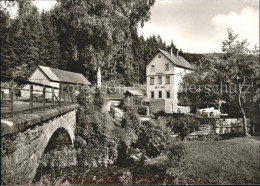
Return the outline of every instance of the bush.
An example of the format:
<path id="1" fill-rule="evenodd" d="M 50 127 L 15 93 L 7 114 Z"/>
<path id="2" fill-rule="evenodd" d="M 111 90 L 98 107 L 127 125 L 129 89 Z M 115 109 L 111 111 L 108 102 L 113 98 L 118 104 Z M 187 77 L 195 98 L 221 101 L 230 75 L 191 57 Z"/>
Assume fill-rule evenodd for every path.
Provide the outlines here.
<path id="1" fill-rule="evenodd" d="M 80 93 L 77 99 L 80 106 L 79 110 L 77 114 L 77 122 L 75 135 L 76 135 L 75 143 L 75 147 L 78 151 L 78 155 L 77 157 L 79 165 L 89 167 L 93 167 L 110 164 L 113 164 L 117 158 L 117 144 L 115 141 L 114 136 L 111 136 L 111 132 L 108 125 L 112 125 L 110 119 L 106 114 L 101 112 L 101 109 L 103 100 L 102 95 L 98 93 L 94 94 L 90 94 Z"/>
<path id="2" fill-rule="evenodd" d="M 77 97 L 77 103 L 87 111 L 87 113 L 93 113 L 94 110 L 100 111 L 104 104 L 104 97 L 102 93 L 101 93 L 99 89 L 98 90 L 97 88 L 95 93 L 90 93 L 80 92 Z"/>
<path id="3" fill-rule="evenodd" d="M 139 130 L 140 130 L 136 144 L 135 144 L 138 148 L 143 149 L 146 151 L 146 155 L 149 157 L 155 157 L 163 153 L 169 144 L 170 140 L 170 134 L 168 128 L 166 128 L 166 127 L 156 123 L 155 121 L 149 120 L 144 122 L 143 123 Z"/>
<path id="4" fill-rule="evenodd" d="M 185 140 L 186 138 L 190 133 L 190 128 L 189 128 L 184 120 L 181 120 L 181 122 L 180 120 L 178 124 L 177 122 L 176 129 L 178 132 L 181 140 Z"/>
<path id="5" fill-rule="evenodd" d="M 116 161 L 119 166 L 123 166 L 124 167 L 129 165 L 129 163 L 130 159 L 129 161 L 128 151 L 129 147 L 128 146 L 124 141 L 120 141 L 119 145 L 118 146 L 118 154 L 117 161 Z"/>
<path id="6" fill-rule="evenodd" d="M 166 171 L 166 175 L 167 179 L 166 178 L 166 183 L 175 184 L 186 184 L 187 177 L 186 172 L 187 172 L 186 168 L 188 168 L 184 166 L 184 159 L 187 154 L 187 150 L 185 145 L 181 143 L 173 143 L 168 150 L 166 154 L 167 154 L 167 159 L 165 162 Z M 179 182 L 180 179 L 183 182 Z"/>
<path id="7" fill-rule="evenodd" d="M 134 107 L 133 107 L 129 105 L 123 104 L 122 107 L 123 110 L 125 111 L 124 116 L 121 122 L 121 127 L 125 129 L 126 131 L 131 132 L 135 139 L 139 132 L 139 128 L 141 124 L 141 122 L 138 116 L 137 112 Z"/>
<path id="8" fill-rule="evenodd" d="M 73 166 L 77 165 L 76 155 L 76 151 L 73 149 L 65 147 L 64 147 L 60 150 L 52 150 L 44 153 L 41 158 L 39 165 L 40 168 L 45 167 L 51 167 L 62 168 L 66 167 Z"/>
<path id="9" fill-rule="evenodd" d="M 98 89 L 96 89 L 96 93 L 95 91 L 93 98 L 94 97 L 93 103 L 96 108 L 100 111 L 104 104 L 104 97 L 100 90 Z"/>
<path id="10" fill-rule="evenodd" d="M 174 142 L 176 143 L 172 143 L 170 147 L 168 148 L 166 153 L 167 157 L 167 164 L 170 166 L 178 166 L 185 156 L 186 156 L 187 152 L 186 146 L 182 143 Z"/>
<path id="11" fill-rule="evenodd" d="M 173 132 L 179 134 L 181 140 L 185 140 L 188 135 L 193 132 L 199 129 L 200 121 L 195 117 L 187 115 L 179 114 L 164 116 L 159 116 L 157 117 L 157 121 L 163 125 L 170 128 Z"/>
<path id="12" fill-rule="evenodd" d="M 161 166 L 160 164 L 157 164 L 153 165 L 147 165 L 141 166 L 139 165 L 135 166 L 134 170 L 133 171 L 133 184 L 141 185 L 142 184 L 148 185 L 157 184 L 164 184 L 164 183 L 166 168 L 165 166 Z"/>

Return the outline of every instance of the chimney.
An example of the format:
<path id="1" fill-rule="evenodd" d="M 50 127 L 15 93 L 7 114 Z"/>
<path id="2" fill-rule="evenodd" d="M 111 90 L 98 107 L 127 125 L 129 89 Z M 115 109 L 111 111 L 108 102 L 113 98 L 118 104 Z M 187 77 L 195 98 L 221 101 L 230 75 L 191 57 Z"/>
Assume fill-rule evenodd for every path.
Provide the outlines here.
<path id="1" fill-rule="evenodd" d="M 170 53 L 171 57 L 173 55 L 172 48 L 171 46 Z"/>

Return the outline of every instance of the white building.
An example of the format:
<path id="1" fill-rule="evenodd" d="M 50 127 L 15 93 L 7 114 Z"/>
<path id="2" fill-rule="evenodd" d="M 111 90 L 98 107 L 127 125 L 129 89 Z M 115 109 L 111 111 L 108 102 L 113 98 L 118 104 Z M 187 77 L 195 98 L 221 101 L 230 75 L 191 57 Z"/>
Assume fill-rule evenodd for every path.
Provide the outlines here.
<path id="1" fill-rule="evenodd" d="M 177 108 L 175 108 L 178 102 L 178 93 L 179 85 L 183 76 L 188 73 L 193 69 L 192 65 L 188 62 L 181 56 L 176 56 L 167 52 L 163 50 L 159 49 L 156 54 L 153 58 L 148 64 L 146 68 L 147 86 L 147 98 L 150 102 L 154 100 L 158 102 L 158 99 L 164 100 L 165 111 L 170 112 L 176 112 Z"/>
<path id="2" fill-rule="evenodd" d="M 38 66 L 35 70 L 31 75 L 28 80 L 29 81 L 42 84 L 51 86 L 59 88 L 61 84 L 64 86 L 71 86 L 68 88 L 72 88 L 76 90 L 78 90 L 76 88 L 80 86 L 84 86 L 85 85 L 90 86 L 91 84 L 82 74 L 66 71 L 52 68 L 44 66 Z M 27 86 L 24 86 L 21 92 L 21 96 L 22 98 L 26 98 L 30 97 L 30 93 L 28 90 L 30 89 L 30 85 L 25 85 Z M 34 85 L 33 88 L 34 92 L 32 93 L 35 95 L 39 94 L 40 96 L 42 93 L 43 87 Z M 49 92 L 53 91 L 49 88 L 46 88 L 46 98 L 51 98 L 51 93 Z M 55 94 L 57 97 L 58 93 L 58 90 L 55 90 Z"/>

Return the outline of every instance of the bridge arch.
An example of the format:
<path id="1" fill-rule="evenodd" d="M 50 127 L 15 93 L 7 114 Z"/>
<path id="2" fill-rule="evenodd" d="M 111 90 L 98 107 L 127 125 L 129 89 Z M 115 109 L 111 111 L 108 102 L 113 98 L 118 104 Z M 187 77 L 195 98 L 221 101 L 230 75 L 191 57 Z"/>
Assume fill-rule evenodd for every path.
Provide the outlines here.
<path id="1" fill-rule="evenodd" d="M 35 175 L 40 161 L 43 154 L 49 148 L 56 148 L 62 145 L 69 145 L 73 146 L 75 138 L 74 131 L 76 127 L 76 110 L 68 112 L 51 119 L 32 129 L 29 129 L 23 132 L 18 134 L 15 139 L 16 143 L 11 142 L 14 146 L 15 151 L 2 157 L 1 161 L 2 163 L 2 168 L 1 172 L 2 176 L 2 184 L 27 184 L 31 182 Z"/>
<path id="2" fill-rule="evenodd" d="M 56 149 L 56 150 L 60 150 L 61 148 L 65 146 L 68 147 L 73 147 L 73 143 L 70 135 L 68 131 L 68 130 L 63 127 L 61 127 L 56 130 L 51 137 L 48 142 L 43 153 Z"/>

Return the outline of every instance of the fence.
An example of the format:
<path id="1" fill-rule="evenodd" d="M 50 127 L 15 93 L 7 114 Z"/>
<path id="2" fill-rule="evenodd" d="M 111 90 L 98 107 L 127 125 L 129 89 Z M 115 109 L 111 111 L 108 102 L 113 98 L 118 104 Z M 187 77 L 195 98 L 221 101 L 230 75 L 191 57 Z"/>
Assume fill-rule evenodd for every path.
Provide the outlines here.
<path id="1" fill-rule="evenodd" d="M 74 91 L 65 90 L 63 84 L 60 83 L 58 87 L 51 86 L 34 82 L 27 81 L 6 76 L 1 76 L 1 117 L 12 117 L 16 114 L 21 113 L 28 113 L 26 112 L 32 113 L 36 110 L 44 110 L 47 108 L 52 108 L 59 107 L 63 105 L 71 104 L 76 102 L 76 92 Z M 23 91 L 28 91 L 29 93 L 28 99 L 18 95 Z M 49 94 L 51 96 L 45 96 Z"/>
<path id="2" fill-rule="evenodd" d="M 243 133 L 244 129 L 243 128 L 242 118 L 214 118 L 216 119 L 211 119 L 211 124 L 213 127 L 217 135 L 218 134 L 239 134 Z M 254 131 L 254 125 L 253 127 L 250 123 L 250 119 L 248 118 L 247 117 L 247 122 L 246 127 L 247 125 L 247 131 L 251 133 L 251 135 Z"/>
<path id="3" fill-rule="evenodd" d="M 211 117 L 199 115 L 185 115 L 180 113 L 176 113 L 170 114 L 163 112 L 158 112 L 155 116 L 156 119 L 160 118 L 165 120 L 167 121 L 167 125 L 171 126 L 172 129 L 179 124 L 184 121 L 188 126 L 192 126 L 193 125 L 196 130 L 203 130 L 203 128 L 207 129 L 208 127 L 212 128 L 215 132 L 217 134 L 241 134 L 244 132 L 242 118 L 229 118 Z M 247 131 L 252 134 L 255 132 L 255 127 L 251 122 L 250 118 L 247 118 Z"/>

